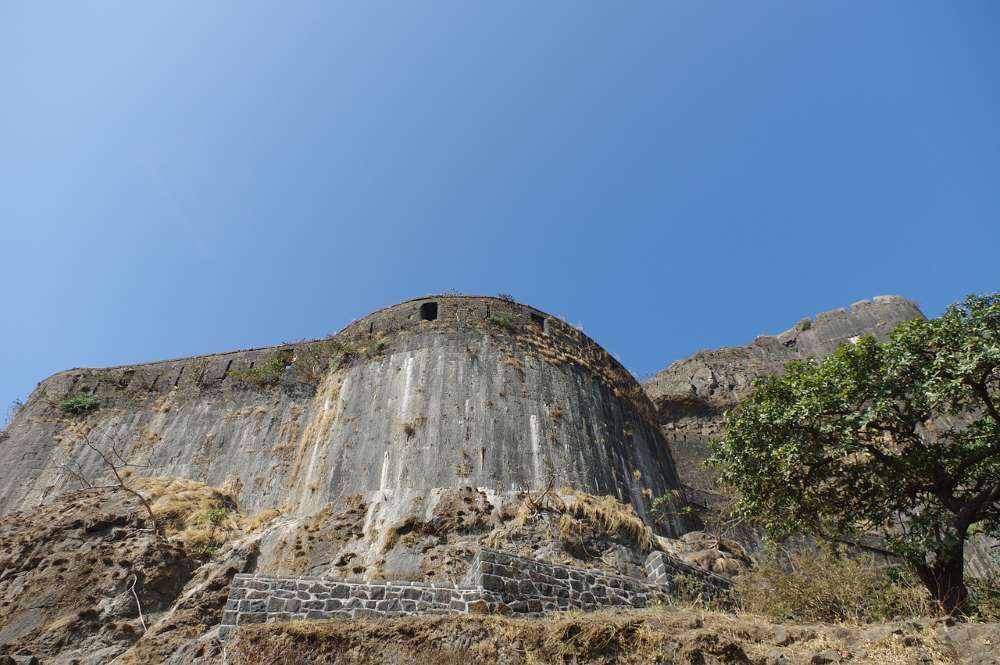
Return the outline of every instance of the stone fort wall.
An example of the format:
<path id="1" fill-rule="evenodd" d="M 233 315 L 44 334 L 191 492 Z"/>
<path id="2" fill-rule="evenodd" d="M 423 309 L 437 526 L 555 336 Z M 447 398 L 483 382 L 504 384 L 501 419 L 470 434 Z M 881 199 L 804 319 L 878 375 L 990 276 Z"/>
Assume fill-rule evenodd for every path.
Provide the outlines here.
<path id="1" fill-rule="evenodd" d="M 78 442 L 76 431 L 83 425 L 99 447 L 121 438 L 141 451 L 149 475 L 179 477 L 232 488 L 243 512 L 254 512 L 290 504 L 298 514 L 312 514 L 340 496 L 396 493 L 405 497 L 443 487 L 478 487 L 501 493 L 546 486 L 551 473 L 560 485 L 629 502 L 645 517 L 653 498 L 668 495 L 680 485 L 666 445 L 652 418 L 653 407 L 639 385 L 617 361 L 580 330 L 535 308 L 492 297 L 431 296 L 398 304 L 351 323 L 330 339 L 118 368 L 69 370 L 43 381 L 7 430 L 8 441 L 0 449 L 0 465 L 10 470 L 0 481 L 0 513 L 25 508 L 77 487 L 62 470 L 69 461 L 96 481 L 108 473 L 98 457 Z M 82 391 L 96 396 L 98 408 L 76 417 L 60 412 L 58 402 Z M 691 526 L 679 523 L 666 527 L 665 535 L 678 535 Z"/>
<path id="2" fill-rule="evenodd" d="M 684 575 L 686 591 L 697 586 L 706 597 L 722 593 L 730 588 L 729 580 L 679 561 L 662 552 L 651 552 L 645 563 L 647 579 L 607 574 L 601 571 L 554 564 L 484 548 L 477 554 L 461 584 L 395 581 L 375 583 L 353 582 L 308 578 L 294 578 L 235 575 L 221 622 L 220 636 L 226 638 L 238 625 L 308 619 L 354 618 L 366 616 L 402 616 L 420 614 L 459 614 L 468 613 L 537 616 L 552 612 L 572 610 L 590 611 L 607 607 L 644 607 L 656 600 L 667 602 L 678 591 L 678 578 Z"/>

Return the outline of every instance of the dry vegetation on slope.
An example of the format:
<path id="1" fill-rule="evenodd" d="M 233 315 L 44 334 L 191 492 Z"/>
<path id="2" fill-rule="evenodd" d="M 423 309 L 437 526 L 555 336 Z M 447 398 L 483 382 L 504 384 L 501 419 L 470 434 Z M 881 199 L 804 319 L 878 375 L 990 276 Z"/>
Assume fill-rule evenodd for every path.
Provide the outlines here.
<path id="1" fill-rule="evenodd" d="M 596 665 L 818 665 L 828 663 L 851 663 L 873 665 L 986 665 L 998 662 L 989 653 L 1000 640 L 1000 629 L 995 625 L 950 625 L 944 622 L 925 621 L 854 627 L 819 625 L 780 626 L 759 618 L 668 608 L 655 608 L 650 610 L 558 615 L 541 620 L 474 616 L 320 621 L 250 626 L 241 630 L 228 650 L 226 665 L 494 665 L 566 665 L 586 663 Z"/>
<path id="2" fill-rule="evenodd" d="M 0 654 L 33 654 L 47 665 L 104 665 L 108 663 L 161 663 L 182 644 L 211 630 L 218 621 L 232 575 L 252 568 L 256 554 L 256 534 L 248 535 L 226 494 L 196 482 L 173 479 L 136 479 L 133 484 L 149 499 L 167 538 L 155 539 L 145 510 L 136 498 L 119 490 L 99 489 L 76 492 L 29 511 L 0 518 Z"/>

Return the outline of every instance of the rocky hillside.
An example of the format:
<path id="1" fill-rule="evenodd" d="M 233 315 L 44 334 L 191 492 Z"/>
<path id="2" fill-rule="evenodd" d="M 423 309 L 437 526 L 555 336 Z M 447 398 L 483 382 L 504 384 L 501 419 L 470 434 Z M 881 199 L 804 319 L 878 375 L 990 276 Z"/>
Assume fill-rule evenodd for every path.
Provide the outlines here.
<path id="1" fill-rule="evenodd" d="M 899 296 L 877 296 L 873 300 L 854 303 L 849 309 L 839 309 L 803 319 L 793 327 L 775 336 L 760 336 L 747 346 L 702 351 L 689 358 L 675 362 L 646 383 L 644 387 L 656 406 L 659 424 L 671 450 L 682 481 L 696 500 L 710 504 L 714 502 L 712 495 L 704 491 L 713 487 L 712 478 L 701 465 L 708 455 L 708 440 L 721 431 L 723 412 L 749 394 L 755 378 L 780 373 L 789 361 L 808 357 L 823 358 L 844 344 L 864 335 L 885 338 L 898 323 L 924 316 L 915 303 Z"/>
<path id="2" fill-rule="evenodd" d="M 247 516 L 225 490 L 178 478 L 132 478 L 126 482 L 149 502 L 152 515 L 138 498 L 118 488 L 95 488 L 72 493 L 31 510 L 0 517 L 0 655 L 32 654 L 48 665 L 81 665 L 219 662 L 217 628 L 234 574 L 243 573 L 326 576 L 350 580 L 459 581 L 478 549 L 487 546 L 538 559 L 623 574 L 642 575 L 641 564 L 650 549 L 665 549 L 697 565 L 728 575 L 745 569 L 746 559 L 714 539 L 673 541 L 657 537 L 630 505 L 568 489 L 505 496 L 503 501 L 470 487 L 435 492 L 427 502 L 417 501 L 413 512 L 388 514 L 359 495 L 343 497 L 306 516 L 274 509 Z"/>

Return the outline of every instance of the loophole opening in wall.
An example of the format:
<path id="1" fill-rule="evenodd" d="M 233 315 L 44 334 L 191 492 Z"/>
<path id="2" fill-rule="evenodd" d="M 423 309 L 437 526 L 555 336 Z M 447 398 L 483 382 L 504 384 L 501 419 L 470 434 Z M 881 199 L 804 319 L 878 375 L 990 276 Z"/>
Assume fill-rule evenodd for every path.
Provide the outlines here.
<path id="1" fill-rule="evenodd" d="M 420 305 L 420 320 L 427 321 L 432 321 L 438 318 L 438 302 L 427 302 Z"/>
<path id="2" fill-rule="evenodd" d="M 530 313 L 530 325 L 534 331 L 543 334 L 547 333 L 547 328 L 546 324 L 547 322 L 546 317 L 535 313 Z"/>

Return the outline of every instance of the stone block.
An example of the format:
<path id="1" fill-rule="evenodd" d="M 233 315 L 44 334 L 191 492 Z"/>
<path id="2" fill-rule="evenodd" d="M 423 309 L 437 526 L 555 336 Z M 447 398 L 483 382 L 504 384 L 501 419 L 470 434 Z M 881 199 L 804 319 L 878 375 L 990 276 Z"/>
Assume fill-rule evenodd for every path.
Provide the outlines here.
<path id="1" fill-rule="evenodd" d="M 471 614 L 488 614 L 488 604 L 483 600 L 476 600 L 468 603 L 466 611 Z"/>
<path id="2" fill-rule="evenodd" d="M 291 620 L 292 614 L 287 612 L 279 612 L 275 613 L 268 613 L 266 623 L 273 623 L 286 622 Z"/>
<path id="3" fill-rule="evenodd" d="M 258 613 L 266 611 L 266 604 L 264 600 L 248 600 L 240 600 L 238 610 L 242 613 Z"/>
<path id="4" fill-rule="evenodd" d="M 386 599 L 378 601 L 377 600 L 376 609 L 381 612 L 392 612 L 401 610 L 401 605 L 399 600 L 393 599 Z"/>
<path id="5" fill-rule="evenodd" d="M 538 595 L 538 589 L 532 581 L 526 580 L 518 582 L 518 594 L 525 596 L 534 596 Z"/>
<path id="6" fill-rule="evenodd" d="M 237 625 L 244 625 L 262 623 L 266 620 L 267 615 L 263 612 L 241 612 L 238 618 Z"/>
<path id="7" fill-rule="evenodd" d="M 482 577 L 481 584 L 483 588 L 491 591 L 495 591 L 499 592 L 505 590 L 505 584 L 503 579 L 499 577 L 491 575 L 483 575 Z"/>

